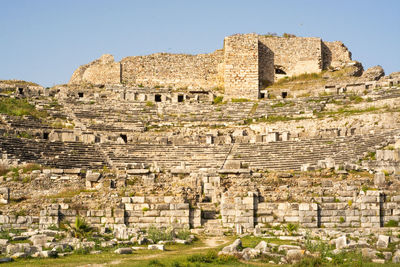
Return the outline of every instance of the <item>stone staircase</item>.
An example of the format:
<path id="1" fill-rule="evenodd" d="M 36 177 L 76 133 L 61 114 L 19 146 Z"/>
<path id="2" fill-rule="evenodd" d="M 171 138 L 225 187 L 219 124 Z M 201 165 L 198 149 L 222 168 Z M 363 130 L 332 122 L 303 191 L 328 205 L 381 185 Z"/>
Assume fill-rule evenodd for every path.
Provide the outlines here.
<path id="1" fill-rule="evenodd" d="M 219 215 L 219 211 L 215 205 L 214 203 L 198 203 L 198 207 L 202 210 L 202 214 L 201 223 L 204 230 L 204 233 L 211 236 L 222 236 L 227 230 L 222 225 L 222 220 Z"/>

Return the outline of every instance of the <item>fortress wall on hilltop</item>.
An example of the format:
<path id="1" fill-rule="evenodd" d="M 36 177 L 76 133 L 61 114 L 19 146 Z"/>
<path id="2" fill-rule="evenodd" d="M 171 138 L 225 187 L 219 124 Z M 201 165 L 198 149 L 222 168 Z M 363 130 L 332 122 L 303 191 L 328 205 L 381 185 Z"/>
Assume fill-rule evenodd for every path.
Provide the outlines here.
<path id="1" fill-rule="evenodd" d="M 323 42 L 320 38 L 298 37 L 281 37 L 260 35 L 254 34 L 237 34 L 224 38 L 224 48 L 211 53 L 194 55 L 159 53 L 149 55 L 127 57 L 116 63 L 112 55 L 104 55 L 100 58 L 88 64 L 80 66 L 71 77 L 70 84 L 90 83 L 95 84 L 127 84 L 137 86 L 154 87 L 158 86 L 176 88 L 199 89 L 211 89 L 217 87 L 224 87 L 226 99 L 237 98 L 259 99 L 260 95 L 260 89 L 272 83 L 280 77 L 298 75 L 304 73 L 317 73 L 330 67 L 340 68 L 351 61 L 351 54 L 342 42 Z"/>
<path id="2" fill-rule="evenodd" d="M 141 84 L 148 87 L 161 86 L 166 87 L 170 86 L 176 88 L 210 88 L 223 85 L 223 50 L 218 50 L 209 54 L 190 55 L 184 54 L 174 54 L 160 53 L 144 56 L 137 56 L 127 57 L 121 60 L 122 72 L 122 82 L 129 84 Z"/>

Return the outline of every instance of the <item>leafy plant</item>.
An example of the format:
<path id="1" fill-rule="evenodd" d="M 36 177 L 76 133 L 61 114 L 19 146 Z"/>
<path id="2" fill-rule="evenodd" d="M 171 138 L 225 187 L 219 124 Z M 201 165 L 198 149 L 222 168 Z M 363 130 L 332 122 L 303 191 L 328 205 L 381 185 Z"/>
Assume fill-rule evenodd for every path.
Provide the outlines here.
<path id="1" fill-rule="evenodd" d="M 71 225 L 67 223 L 67 225 L 71 231 L 73 235 L 77 238 L 82 238 L 90 236 L 93 232 L 93 228 L 85 221 L 85 219 L 79 216 L 77 216 L 73 225 Z"/>
<path id="2" fill-rule="evenodd" d="M 179 229 L 176 233 L 176 237 L 179 239 L 186 240 L 190 237 L 191 233 L 189 229 L 187 228 L 181 228 L 183 229 Z"/>
<path id="3" fill-rule="evenodd" d="M 169 228 L 165 229 L 155 227 L 157 226 L 151 225 L 147 230 L 147 234 L 150 239 L 153 240 L 154 243 L 157 243 L 162 240 L 165 241 L 172 240 L 173 238 L 173 229 Z"/>

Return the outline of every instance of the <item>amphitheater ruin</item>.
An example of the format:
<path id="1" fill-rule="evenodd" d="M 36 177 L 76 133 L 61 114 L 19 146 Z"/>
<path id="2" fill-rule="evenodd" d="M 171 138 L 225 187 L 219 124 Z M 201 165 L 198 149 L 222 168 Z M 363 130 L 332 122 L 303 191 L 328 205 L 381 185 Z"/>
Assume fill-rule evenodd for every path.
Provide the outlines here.
<path id="1" fill-rule="evenodd" d="M 82 218 L 100 233 L 110 233 L 118 240 L 139 240 L 144 230 L 153 226 L 178 229 L 189 229 L 193 234 L 210 236 L 229 235 L 243 235 L 272 236 L 301 243 L 306 234 L 336 243 L 336 249 L 360 248 L 376 262 L 382 262 L 383 249 L 399 247 L 400 195 L 400 73 L 385 75 L 382 68 L 376 66 L 365 71 L 360 63 L 353 60 L 349 51 L 342 42 L 326 42 L 319 38 L 285 37 L 251 34 L 238 34 L 224 38 L 223 48 L 208 54 L 191 55 L 162 53 L 124 58 L 116 63 L 112 55 L 106 55 L 75 70 L 68 84 L 45 88 L 37 84 L 20 81 L 0 81 L 0 153 L 0 231 L 22 229 L 23 234 L 9 237 L 32 240 L 33 245 L 19 245 L 0 238 L 0 255 L 43 255 L 42 249 L 32 247 L 58 245 L 63 241 L 48 241 L 60 225 L 75 222 L 77 217 Z M 400 262 L 400 254 L 396 250 L 384 255 L 383 261 Z M 288 235 L 287 225 L 295 225 L 299 235 Z M 75 240 L 72 246 L 90 246 L 90 241 Z"/>

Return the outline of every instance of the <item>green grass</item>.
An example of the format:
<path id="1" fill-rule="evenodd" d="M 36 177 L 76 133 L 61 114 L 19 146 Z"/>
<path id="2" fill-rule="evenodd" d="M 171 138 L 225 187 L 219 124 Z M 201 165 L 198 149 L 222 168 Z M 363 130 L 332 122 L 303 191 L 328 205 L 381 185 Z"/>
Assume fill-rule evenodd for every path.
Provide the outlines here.
<path id="1" fill-rule="evenodd" d="M 147 101 L 146 104 L 147 107 L 153 107 L 154 105 L 155 104 L 151 101 Z"/>
<path id="2" fill-rule="evenodd" d="M 212 103 L 213 104 L 222 104 L 223 102 L 223 96 L 218 96 L 214 97 L 214 99 Z"/>
<path id="3" fill-rule="evenodd" d="M 307 119 L 306 117 L 292 117 L 282 116 L 276 115 L 278 116 L 272 115 L 271 116 L 258 118 L 248 118 L 244 120 L 244 124 L 261 123 L 272 123 L 282 121 L 297 121 Z"/>
<path id="4" fill-rule="evenodd" d="M 381 109 L 376 107 L 371 107 L 364 109 L 349 109 L 344 107 L 339 109 L 336 111 L 328 111 L 318 112 L 314 114 L 317 115 L 318 118 L 327 117 L 334 117 L 339 115 L 348 116 L 361 114 L 366 113 L 379 111 Z"/>
<path id="5" fill-rule="evenodd" d="M 244 98 L 232 98 L 231 101 L 233 103 L 248 102 L 252 101 L 251 100 Z"/>
<path id="6" fill-rule="evenodd" d="M 322 79 L 323 73 L 323 72 L 319 73 L 306 73 L 289 77 L 287 76 L 284 77 L 280 79 L 271 86 L 269 87 L 280 87 L 287 84 L 291 82 L 302 82 L 318 80 Z"/>
<path id="7" fill-rule="evenodd" d="M 398 227 L 399 223 L 399 222 L 394 220 L 390 220 L 383 226 L 388 227 Z"/>
<path id="8" fill-rule="evenodd" d="M 24 99 L 2 98 L 0 100 L 0 112 L 1 114 L 5 114 L 13 116 L 21 116 L 28 115 L 32 116 L 36 118 L 43 118 L 47 116 L 47 112 L 43 111 L 38 111 L 34 106 L 29 103 Z"/>

